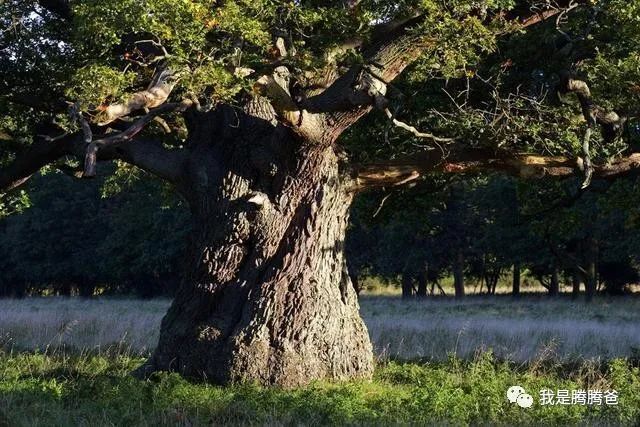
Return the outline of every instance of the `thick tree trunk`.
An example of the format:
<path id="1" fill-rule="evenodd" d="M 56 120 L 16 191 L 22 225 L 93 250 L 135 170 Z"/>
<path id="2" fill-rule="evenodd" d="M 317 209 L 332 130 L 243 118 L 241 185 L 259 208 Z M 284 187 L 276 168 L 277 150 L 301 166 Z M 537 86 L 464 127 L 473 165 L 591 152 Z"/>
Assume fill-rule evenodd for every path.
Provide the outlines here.
<path id="1" fill-rule="evenodd" d="M 248 381 L 287 387 L 299 386 L 318 379 L 343 379 L 369 377 L 373 369 L 373 354 L 367 330 L 360 316 L 357 298 L 348 273 L 343 253 L 343 245 L 352 195 L 350 177 L 339 170 L 339 159 L 331 146 L 297 139 L 291 130 L 251 116 L 240 116 L 235 111 L 231 118 L 238 123 L 223 130 L 231 133 L 226 140 L 200 144 L 188 166 L 191 173 L 189 197 L 195 223 L 191 244 L 190 271 L 162 322 L 159 345 L 150 359 L 137 373 L 147 374 L 156 370 L 169 370 L 219 383 Z M 223 121 L 218 113 L 211 126 Z M 195 130 L 196 137 L 206 139 L 207 135 Z M 222 157 L 224 162 L 208 160 Z"/>

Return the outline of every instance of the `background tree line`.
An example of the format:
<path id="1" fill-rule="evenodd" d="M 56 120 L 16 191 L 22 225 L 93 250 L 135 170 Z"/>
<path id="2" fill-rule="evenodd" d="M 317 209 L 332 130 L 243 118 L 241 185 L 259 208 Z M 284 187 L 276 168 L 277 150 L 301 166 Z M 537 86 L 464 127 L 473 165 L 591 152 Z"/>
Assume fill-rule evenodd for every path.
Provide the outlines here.
<path id="1" fill-rule="evenodd" d="M 598 182 L 588 193 L 577 192 L 579 180 L 527 182 L 496 175 L 469 179 L 428 177 L 411 188 L 366 193 L 358 199 L 352 215 L 346 246 L 350 273 L 359 291 L 364 277 L 372 276 L 400 285 L 404 298 L 446 294 L 441 282 L 448 277 L 453 277 L 455 296 L 462 297 L 471 284 L 478 293 L 494 294 L 499 280 L 511 279 L 513 295 L 520 294 L 525 276 L 542 284 L 550 295 L 558 295 L 562 284 L 572 286 L 574 295 L 584 290 L 589 298 L 599 291 L 615 294 L 628 293 L 629 285 L 637 282 L 640 253 L 638 224 L 640 195 L 633 180 L 618 180 L 614 184 Z M 144 297 L 172 294 L 181 277 L 186 234 L 190 227 L 188 211 L 182 202 L 157 180 L 140 179 L 136 171 L 124 168 L 112 179 L 99 178 L 79 185 L 62 173 L 50 171 L 48 177 L 33 180 L 28 197 L 11 207 L 13 214 L 0 220 L 0 295 L 54 294 L 90 296 L 97 292 L 112 294 L 134 294 Z M 75 186 L 76 190 L 64 193 L 66 186 Z"/>
<path id="2" fill-rule="evenodd" d="M 509 275 L 512 282 L 512 294 L 521 293 L 524 273 L 547 289 L 550 295 L 558 295 L 561 284 L 571 284 L 575 296 L 583 289 L 589 299 L 599 290 L 612 294 L 621 294 L 629 291 L 629 285 L 638 282 L 638 263 L 637 192 L 632 181 L 619 181 L 612 185 L 600 183 L 589 193 L 578 193 L 575 180 L 562 182 L 527 183 L 504 177 L 488 177 L 461 182 L 431 183 L 390 196 L 383 194 L 376 197 L 362 198 L 354 212 L 348 248 L 351 269 L 363 275 L 373 275 L 401 282 L 403 297 L 443 294 L 440 282 L 446 277 L 453 277 L 456 297 L 464 297 L 465 283 L 472 282 L 480 293 L 495 294 L 498 280 Z M 374 219 L 371 214 L 382 200 L 386 201 Z"/>
<path id="3" fill-rule="evenodd" d="M 177 286 L 182 269 L 184 244 L 190 225 L 188 213 L 180 201 L 157 181 L 136 179 L 121 172 L 118 181 L 99 178 L 79 185 L 66 175 L 52 171 L 46 178 L 40 176 L 32 182 L 30 197 L 12 208 L 14 214 L 0 220 L 0 296 L 21 296 L 28 294 L 49 294 L 90 296 L 96 292 L 136 294 L 143 297 L 170 295 Z M 74 190 L 62 197 L 60 192 L 74 185 Z M 119 191 L 121 186 L 127 186 L 127 191 Z"/>

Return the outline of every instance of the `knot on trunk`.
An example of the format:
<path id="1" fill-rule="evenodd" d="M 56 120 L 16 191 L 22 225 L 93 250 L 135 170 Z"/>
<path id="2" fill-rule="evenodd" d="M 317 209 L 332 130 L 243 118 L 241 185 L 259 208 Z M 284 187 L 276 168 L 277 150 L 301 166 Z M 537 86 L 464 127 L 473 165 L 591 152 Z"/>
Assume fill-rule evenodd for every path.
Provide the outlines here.
<path id="1" fill-rule="evenodd" d="M 366 104 L 372 104 L 378 109 L 383 110 L 388 106 L 388 100 L 386 99 L 387 91 L 387 83 L 379 76 L 379 72 L 374 66 L 366 66 L 361 72 L 354 89 L 355 90 L 351 97 L 353 105 Z"/>

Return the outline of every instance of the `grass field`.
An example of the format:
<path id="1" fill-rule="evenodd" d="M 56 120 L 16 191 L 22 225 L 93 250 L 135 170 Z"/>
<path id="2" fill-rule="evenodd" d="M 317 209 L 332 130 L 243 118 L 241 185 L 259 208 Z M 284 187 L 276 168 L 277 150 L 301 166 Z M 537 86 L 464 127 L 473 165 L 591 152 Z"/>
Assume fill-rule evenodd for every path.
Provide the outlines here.
<path id="1" fill-rule="evenodd" d="M 169 301 L 155 300 L 44 298 L 0 301 L 0 413 L 0 425 L 150 425 L 334 425 L 443 424 L 556 425 L 560 424 L 635 425 L 640 421 L 640 371 L 638 366 L 640 298 L 598 299 L 592 304 L 531 296 L 515 301 L 506 296 L 472 297 L 461 303 L 447 298 L 405 302 L 396 297 L 366 296 L 361 299 L 362 312 L 374 342 L 378 365 L 374 381 L 337 384 L 318 383 L 302 389 L 285 391 L 246 385 L 225 388 L 190 382 L 172 374 L 162 374 L 145 383 L 127 376 L 155 344 L 160 319 Z M 524 409 L 509 403 L 504 396 L 508 387 L 517 383 L 535 396 L 542 389 L 616 389 L 620 395 L 618 406 L 540 406 Z"/>
<path id="2" fill-rule="evenodd" d="M 559 361 L 570 361 L 577 358 L 600 359 L 633 356 L 640 345 L 640 298 L 599 298 L 591 305 L 565 298 L 550 299 L 544 296 L 528 296 L 516 301 L 507 296 L 471 296 L 462 302 L 447 298 L 405 301 L 395 296 L 362 296 L 361 309 L 379 358 L 386 359 L 444 361 L 452 354 L 462 359 L 472 359 L 477 351 L 491 349 L 497 357 L 515 362 L 530 362 L 544 357 Z M 41 350 L 63 346 L 76 350 L 96 350 L 110 346 L 116 346 L 134 355 L 145 356 L 155 345 L 161 319 L 169 304 L 167 299 L 141 300 L 99 298 L 90 300 L 51 297 L 16 300 L 0 300 L 0 347 L 18 350 Z"/>

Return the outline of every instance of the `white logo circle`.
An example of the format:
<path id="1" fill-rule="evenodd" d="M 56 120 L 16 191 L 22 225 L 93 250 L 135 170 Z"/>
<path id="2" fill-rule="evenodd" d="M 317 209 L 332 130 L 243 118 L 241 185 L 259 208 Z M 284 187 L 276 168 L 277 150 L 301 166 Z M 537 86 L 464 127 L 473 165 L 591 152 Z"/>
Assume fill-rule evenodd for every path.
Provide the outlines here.
<path id="1" fill-rule="evenodd" d="M 518 406 L 522 408 L 530 408 L 533 404 L 533 397 L 529 394 L 525 393 L 521 393 L 517 398 L 516 401 Z"/>
<path id="2" fill-rule="evenodd" d="M 508 399 L 510 403 L 516 403 L 518 396 L 525 393 L 525 389 L 520 386 L 511 386 L 507 391 L 507 399 Z"/>

